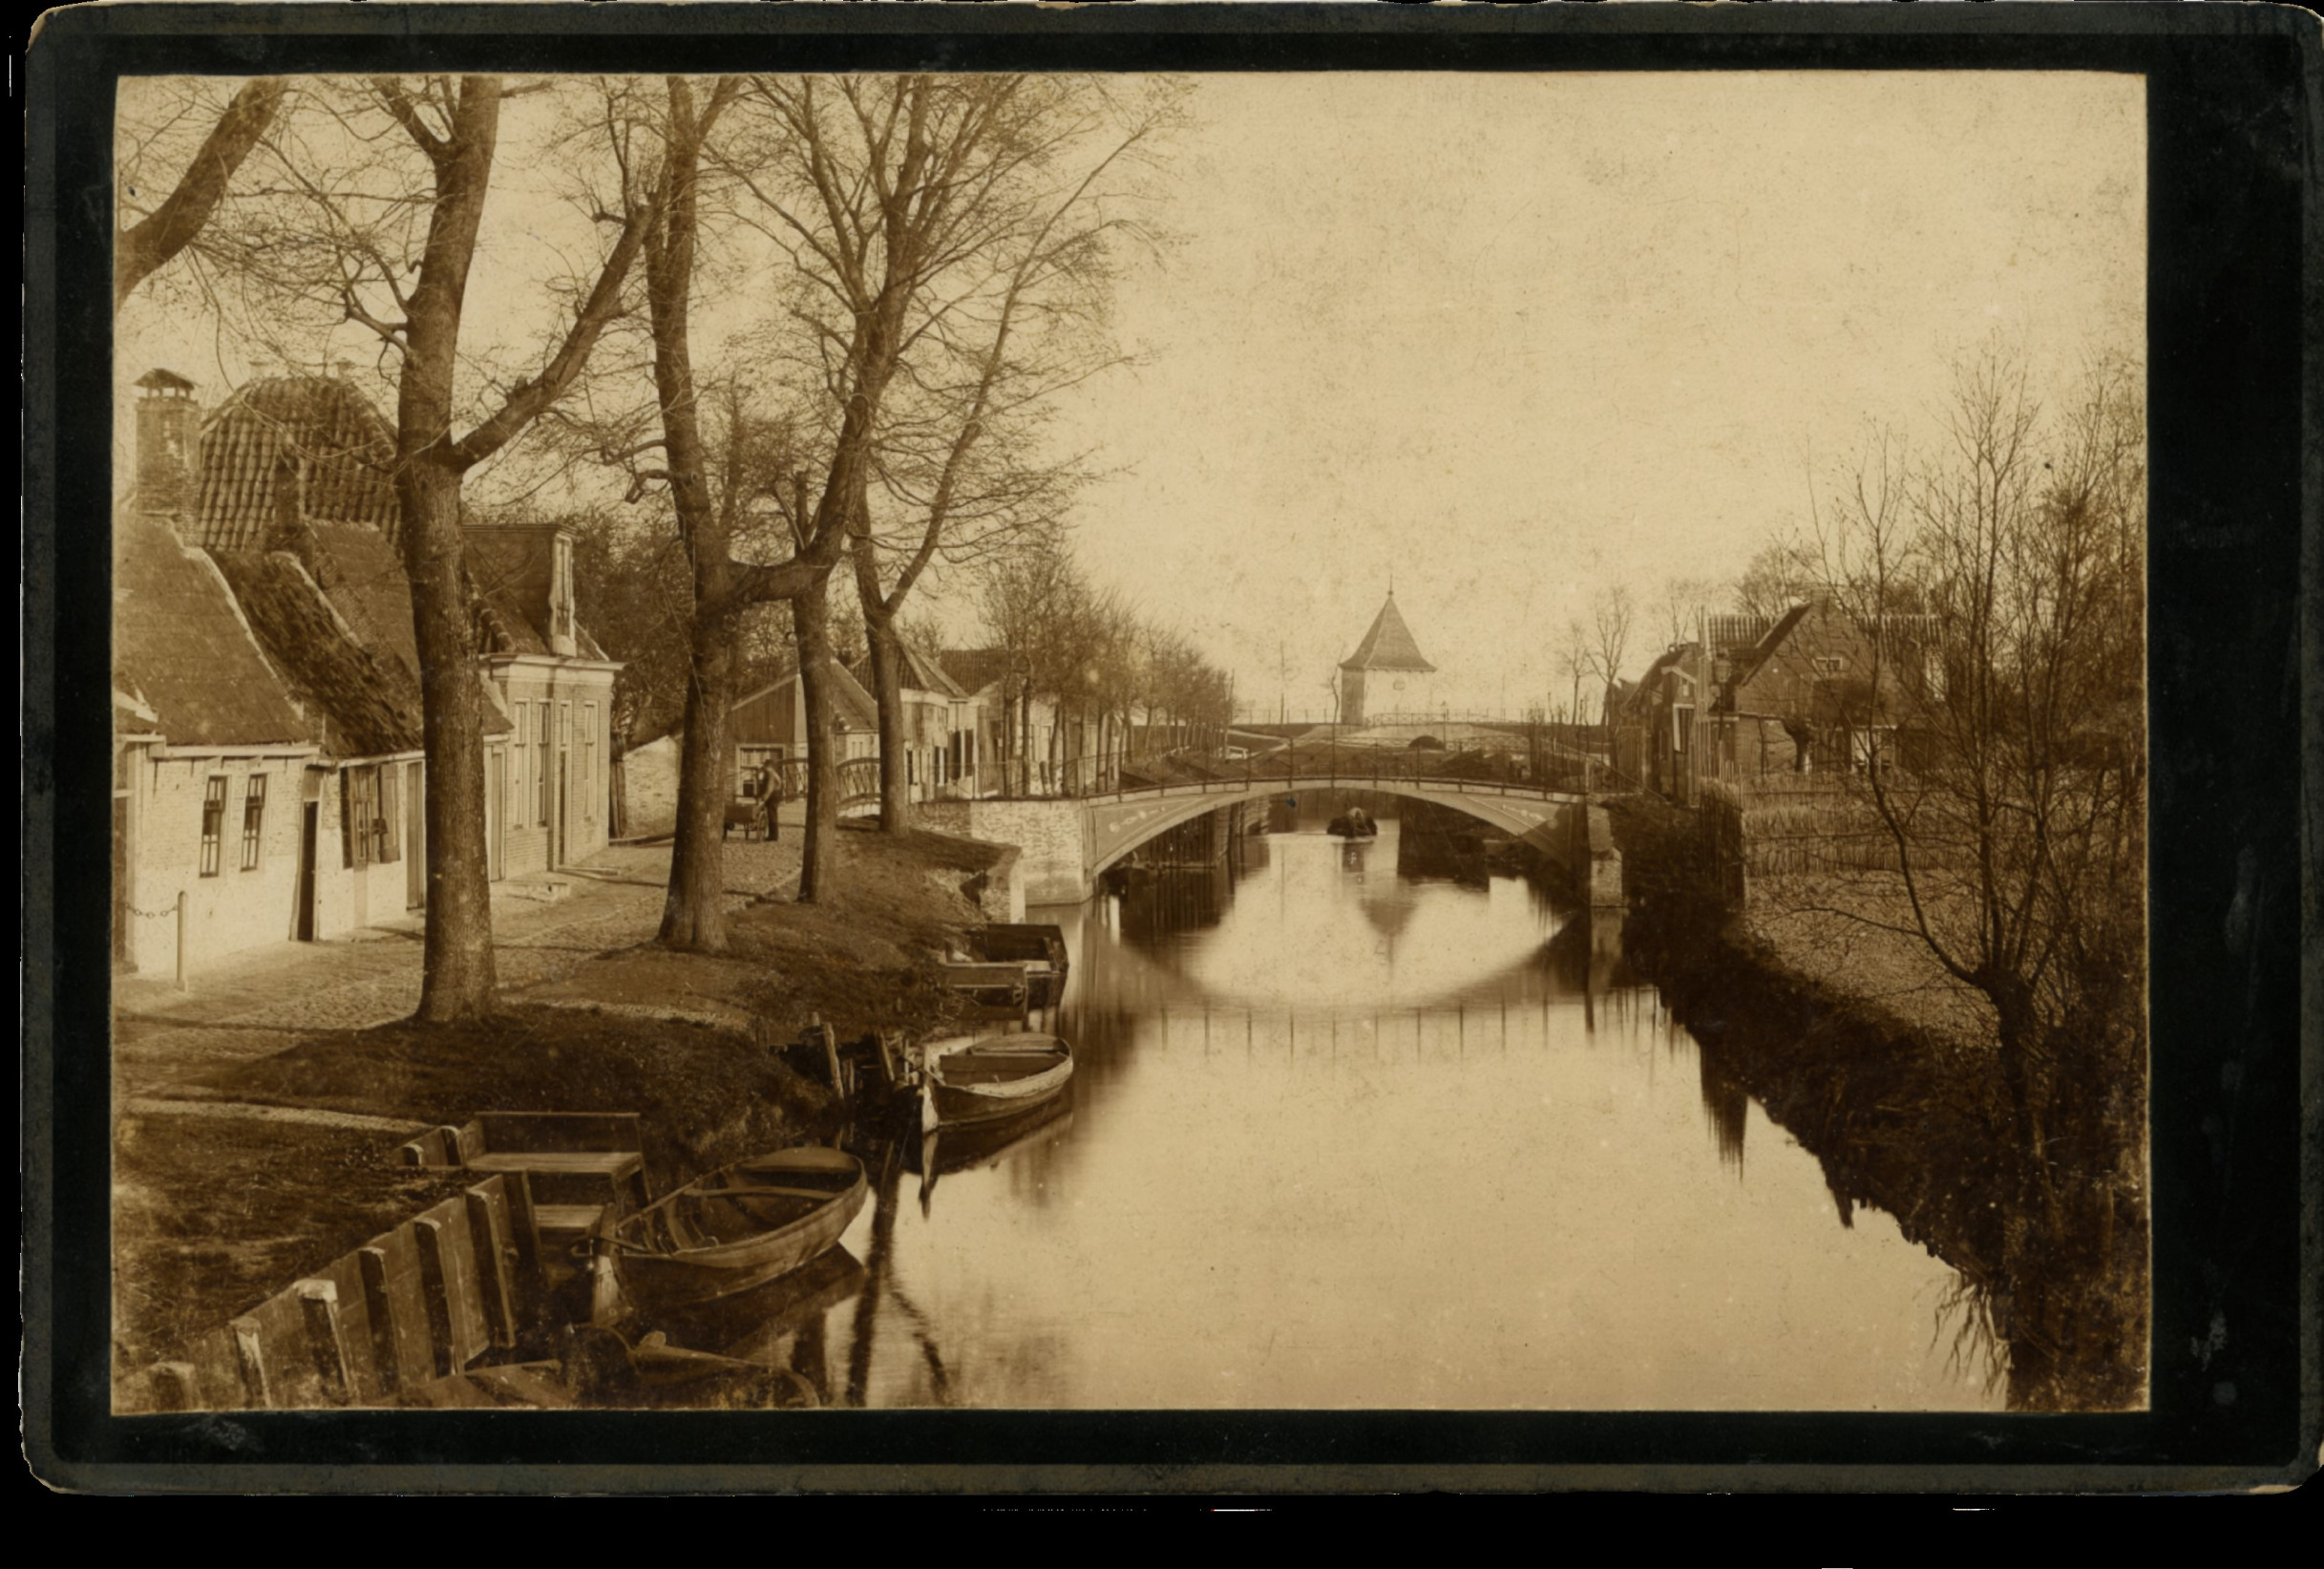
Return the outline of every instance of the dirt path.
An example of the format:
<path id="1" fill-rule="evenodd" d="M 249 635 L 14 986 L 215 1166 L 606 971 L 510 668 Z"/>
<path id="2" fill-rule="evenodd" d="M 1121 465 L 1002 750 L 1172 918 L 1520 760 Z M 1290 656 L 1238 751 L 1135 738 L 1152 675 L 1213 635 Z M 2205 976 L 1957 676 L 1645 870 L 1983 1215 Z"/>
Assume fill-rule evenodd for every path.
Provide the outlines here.
<path id="1" fill-rule="evenodd" d="M 280 1051 L 300 1035 L 318 1029 L 363 1029 L 410 1016 L 420 999 L 423 943 L 418 921 L 403 921 L 327 943 L 283 944 L 225 963 L 193 977 L 188 991 L 179 992 L 168 978 L 125 977 L 116 980 L 115 1091 L 117 1103 L 132 1097 L 199 1097 L 199 1081 L 219 1070 Z M 503 992 L 512 1002 L 562 980 L 596 955 L 651 940 L 663 911 L 669 849 L 664 844 L 617 846 L 557 876 L 569 891 L 552 901 L 546 878 L 513 880 L 494 888 L 496 956 Z M 799 841 L 792 836 L 775 843 L 729 840 L 727 849 L 729 909 L 741 910 L 762 896 L 788 897 L 796 887 Z"/>

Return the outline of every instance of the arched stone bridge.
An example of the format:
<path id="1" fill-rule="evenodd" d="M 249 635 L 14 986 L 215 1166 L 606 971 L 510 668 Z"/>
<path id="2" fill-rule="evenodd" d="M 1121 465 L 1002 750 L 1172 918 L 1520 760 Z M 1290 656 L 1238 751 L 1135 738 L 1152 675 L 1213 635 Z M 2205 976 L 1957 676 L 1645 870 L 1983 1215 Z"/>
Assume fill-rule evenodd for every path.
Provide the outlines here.
<path id="1" fill-rule="evenodd" d="M 1243 803 L 1294 796 L 1303 790 L 1358 790 L 1432 802 L 1468 814 L 1558 861 L 1587 890 L 1593 905 L 1621 902 L 1620 866 L 1604 812 L 1582 795 L 1524 784 L 1448 777 L 1278 777 L 1188 782 L 1135 788 L 1070 799 L 982 799 L 927 803 L 919 808 L 930 828 L 1016 846 L 1021 850 L 1016 879 L 1026 903 L 1072 903 L 1090 898 L 1100 874 L 1151 838 L 1200 816 Z"/>

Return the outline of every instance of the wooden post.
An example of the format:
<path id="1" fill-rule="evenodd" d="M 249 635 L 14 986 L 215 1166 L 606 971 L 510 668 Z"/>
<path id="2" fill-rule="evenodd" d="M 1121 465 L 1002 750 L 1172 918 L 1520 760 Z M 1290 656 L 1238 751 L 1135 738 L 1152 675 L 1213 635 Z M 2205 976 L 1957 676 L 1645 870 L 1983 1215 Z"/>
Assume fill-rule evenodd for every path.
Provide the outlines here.
<path id="1" fill-rule="evenodd" d="M 176 903 L 176 956 L 175 982 L 177 989 L 183 991 L 187 989 L 187 951 L 188 945 L 186 917 L 187 894 L 181 887 L 178 892 Z"/>
<path id="2" fill-rule="evenodd" d="M 435 1373 L 440 1377 L 458 1371 L 463 1362 L 456 1341 L 454 1264 L 448 1257 L 442 1223 L 424 1216 L 413 1223 Z"/>
<path id="3" fill-rule="evenodd" d="M 402 1389 L 402 1371 L 392 1323 L 394 1310 L 389 1288 L 386 1253 L 376 1246 L 359 1249 L 357 1255 L 365 1292 L 367 1312 L 372 1339 L 375 1363 L 383 1393 L 391 1394 Z"/>
<path id="4" fill-rule="evenodd" d="M 506 1202 L 489 1186 L 481 1185 L 468 1189 L 465 1194 L 471 1240 L 476 1263 L 477 1288 L 491 1345 L 504 1349 L 514 1346 L 518 1337 L 517 1298 L 511 1279 L 515 1249 L 507 1240 L 510 1229 Z"/>
<path id="5" fill-rule="evenodd" d="M 233 1339 L 236 1361 L 253 1406 L 258 1409 L 271 1409 L 274 1403 L 265 1366 L 259 1325 L 253 1316 L 243 1315 L 231 1322 L 229 1329 Z"/>
<path id="6" fill-rule="evenodd" d="M 299 1298 L 309 1345 L 324 1398 L 335 1407 L 352 1404 L 352 1385 L 336 1312 L 337 1287 L 328 1280 L 309 1279 L 297 1282 L 293 1288 Z"/>

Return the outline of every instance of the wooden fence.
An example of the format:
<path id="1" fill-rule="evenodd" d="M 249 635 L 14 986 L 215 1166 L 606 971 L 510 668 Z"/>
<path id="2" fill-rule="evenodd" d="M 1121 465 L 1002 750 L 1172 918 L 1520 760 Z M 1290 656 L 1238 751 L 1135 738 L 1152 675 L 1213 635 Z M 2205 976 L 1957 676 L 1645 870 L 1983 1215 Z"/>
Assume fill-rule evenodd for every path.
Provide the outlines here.
<path id="1" fill-rule="evenodd" d="M 495 1175 L 356 1249 L 191 1344 L 185 1361 L 158 1364 L 147 1371 L 142 1388 L 124 1390 L 123 1408 L 149 1410 L 306 1409 L 394 1405 L 399 1395 L 513 1347 L 538 1318 L 547 1288 L 530 1185 L 524 1173 Z"/>

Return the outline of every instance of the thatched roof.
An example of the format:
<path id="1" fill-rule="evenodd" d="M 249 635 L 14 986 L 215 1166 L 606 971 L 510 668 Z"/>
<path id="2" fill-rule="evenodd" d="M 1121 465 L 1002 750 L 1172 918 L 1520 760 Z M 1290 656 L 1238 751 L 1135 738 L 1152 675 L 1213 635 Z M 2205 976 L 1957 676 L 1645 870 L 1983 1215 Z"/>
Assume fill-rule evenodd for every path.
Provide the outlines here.
<path id="1" fill-rule="evenodd" d="M 366 648 L 296 557 L 288 552 L 218 552 L 216 565 L 232 584 L 245 616 L 294 693 L 325 722 L 327 750 L 339 756 L 370 756 L 417 751 L 422 745 L 420 692 L 416 673 L 391 651 Z"/>
<path id="2" fill-rule="evenodd" d="M 423 743 L 421 694 L 408 583 L 386 540 L 365 528 L 306 530 L 300 552 L 218 552 L 214 559 L 273 664 L 301 703 L 323 720 L 327 749 L 338 756 L 372 756 L 418 751 Z M 503 734 L 513 727 L 495 702 L 480 699 L 483 733 Z"/>
<path id="3" fill-rule="evenodd" d="M 116 697 L 116 710 L 179 746 L 315 744 L 322 739 L 321 727 L 293 703 L 238 610 L 234 596 L 208 558 L 185 547 L 166 522 L 122 508 L 115 518 L 114 687 L 137 707 L 126 709 Z"/>

